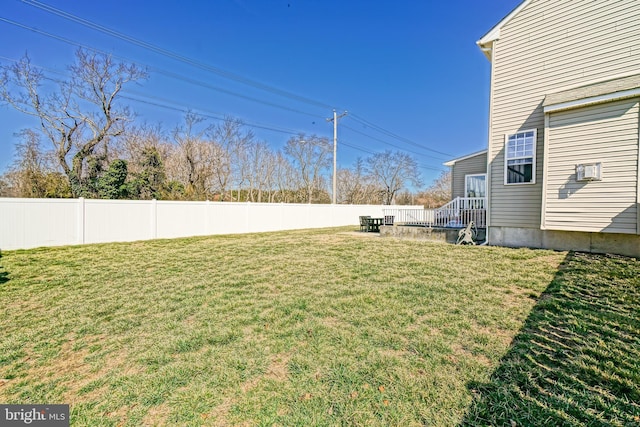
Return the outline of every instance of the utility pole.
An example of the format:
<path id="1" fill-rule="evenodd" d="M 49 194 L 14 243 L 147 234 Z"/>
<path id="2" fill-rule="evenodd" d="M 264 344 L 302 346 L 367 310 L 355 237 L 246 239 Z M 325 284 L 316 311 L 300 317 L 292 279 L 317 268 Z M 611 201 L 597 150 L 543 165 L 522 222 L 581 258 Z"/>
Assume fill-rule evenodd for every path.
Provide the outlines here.
<path id="1" fill-rule="evenodd" d="M 332 203 L 335 204 L 337 203 L 337 125 L 338 119 L 343 117 L 347 115 L 347 111 L 345 111 L 340 115 L 338 116 L 335 109 L 333 111 L 333 118 L 327 118 L 326 120 L 329 122 L 333 122 L 334 133 L 333 144 L 333 175 L 332 198 Z"/>

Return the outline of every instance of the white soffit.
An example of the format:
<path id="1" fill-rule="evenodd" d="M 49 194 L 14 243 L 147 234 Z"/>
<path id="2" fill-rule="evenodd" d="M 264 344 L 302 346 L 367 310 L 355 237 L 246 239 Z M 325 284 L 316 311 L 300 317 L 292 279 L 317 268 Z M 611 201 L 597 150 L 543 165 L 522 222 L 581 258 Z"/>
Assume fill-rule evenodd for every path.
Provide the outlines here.
<path id="1" fill-rule="evenodd" d="M 533 0 L 525 0 L 514 9 L 506 16 L 486 33 L 483 37 L 476 42 L 476 43 L 487 57 L 491 60 L 490 50 L 492 47 L 492 43 L 500 37 L 500 32 L 501 28 L 505 25 L 512 19 L 524 8 Z"/>

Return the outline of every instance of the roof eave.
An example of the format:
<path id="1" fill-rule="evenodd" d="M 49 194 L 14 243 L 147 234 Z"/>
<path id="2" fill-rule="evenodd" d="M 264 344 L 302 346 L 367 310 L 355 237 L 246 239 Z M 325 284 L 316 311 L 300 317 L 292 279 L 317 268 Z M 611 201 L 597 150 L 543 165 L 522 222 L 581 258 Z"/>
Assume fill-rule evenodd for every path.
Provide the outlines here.
<path id="1" fill-rule="evenodd" d="M 493 27 L 482 37 L 475 43 L 480 47 L 480 48 L 490 61 L 491 59 L 491 51 L 493 47 L 493 42 L 500 38 L 500 34 L 501 28 L 505 25 L 533 0 L 524 0 L 515 8 Z"/>
<path id="2" fill-rule="evenodd" d="M 500 31 L 502 24 L 504 20 L 497 25 L 492 28 L 492 29 L 476 42 L 477 45 L 481 47 L 486 45 L 491 44 L 500 37 Z"/>
<path id="3" fill-rule="evenodd" d="M 486 154 L 488 150 L 484 149 L 479 151 L 456 158 L 443 163 L 444 166 L 448 166 L 450 167 L 452 166 L 456 163 L 460 161 L 468 159 L 479 155 Z"/>
<path id="4" fill-rule="evenodd" d="M 487 58 L 490 62 L 492 59 L 493 41 L 489 42 L 487 42 L 483 44 L 481 40 L 478 40 L 476 43 L 481 50 L 482 52 Z"/>

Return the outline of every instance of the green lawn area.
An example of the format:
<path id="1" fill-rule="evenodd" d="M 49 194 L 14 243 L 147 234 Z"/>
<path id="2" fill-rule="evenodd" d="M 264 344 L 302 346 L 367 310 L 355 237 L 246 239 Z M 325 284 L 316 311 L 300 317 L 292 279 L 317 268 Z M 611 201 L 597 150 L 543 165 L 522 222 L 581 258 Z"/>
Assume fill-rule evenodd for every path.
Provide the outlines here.
<path id="1" fill-rule="evenodd" d="M 169 425 L 250 426 L 421 425 L 640 425 L 640 267 L 635 259 L 540 250 L 454 246 L 446 244 L 373 237 L 341 228 L 67 247 L 3 252 L 0 261 L 0 403 L 70 403 L 72 425 L 109 426 Z"/>

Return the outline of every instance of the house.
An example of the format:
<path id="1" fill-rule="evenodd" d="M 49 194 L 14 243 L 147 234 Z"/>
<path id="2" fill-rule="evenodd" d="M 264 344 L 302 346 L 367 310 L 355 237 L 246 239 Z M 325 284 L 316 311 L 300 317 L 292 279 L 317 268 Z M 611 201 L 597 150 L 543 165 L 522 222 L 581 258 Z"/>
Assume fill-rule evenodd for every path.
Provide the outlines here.
<path id="1" fill-rule="evenodd" d="M 456 199 L 458 197 L 486 197 L 486 182 L 487 160 L 487 150 L 483 150 L 478 152 L 454 159 L 443 164 L 450 167 L 451 175 L 451 200 Z"/>
<path id="2" fill-rule="evenodd" d="M 476 43 L 491 63 L 490 84 L 489 129 L 487 153 L 488 242 L 493 245 L 520 246 L 599 252 L 610 252 L 640 257 L 639 123 L 640 117 L 640 0 L 525 0 Z"/>
<path id="3" fill-rule="evenodd" d="M 486 219 L 486 188 L 487 150 L 483 150 L 448 161 L 443 165 L 451 167 L 451 201 L 437 208 L 420 208 L 399 210 L 395 208 L 383 209 L 384 217 L 393 217 L 396 225 L 422 226 L 429 227 L 428 235 L 431 235 L 431 228 L 464 228 L 472 221 L 477 228 L 485 229 Z M 413 229 L 409 234 L 413 235 L 420 233 Z M 394 233 L 387 229 L 383 234 Z M 451 241 L 455 242 L 456 233 Z M 484 241 L 484 229 L 481 237 Z M 396 230 L 399 235 L 404 232 Z"/>

